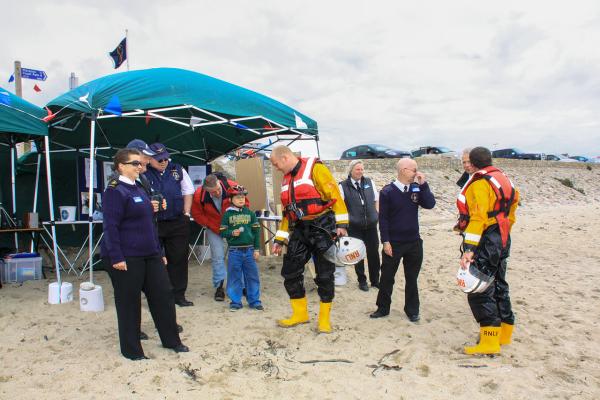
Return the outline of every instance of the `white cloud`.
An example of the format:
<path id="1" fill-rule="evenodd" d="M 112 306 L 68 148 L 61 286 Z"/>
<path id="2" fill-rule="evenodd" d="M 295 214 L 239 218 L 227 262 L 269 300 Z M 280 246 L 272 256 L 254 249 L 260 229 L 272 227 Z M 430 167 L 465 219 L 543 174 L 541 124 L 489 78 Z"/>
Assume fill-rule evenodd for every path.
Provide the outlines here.
<path id="1" fill-rule="evenodd" d="M 475 145 L 523 147 L 528 150 L 596 154 L 600 153 L 600 119 L 597 112 L 600 105 L 600 59 L 597 47 L 600 37 L 600 5 L 594 1 L 579 1 L 577 6 L 536 1 L 510 1 L 494 4 L 472 1 L 373 2 L 359 1 L 253 1 L 233 0 L 220 4 L 204 1 L 109 1 L 90 3 L 71 0 L 29 2 L 4 6 L 3 40 L 0 45 L 4 60 L 0 65 L 0 79 L 8 79 L 16 58 L 26 67 L 46 70 L 49 76 L 38 95 L 32 91 L 33 82 L 25 82 L 25 98 L 41 105 L 67 90 L 69 72 L 76 72 L 82 83 L 113 72 L 107 53 L 119 43 L 127 27 L 130 31 L 130 61 L 133 69 L 167 66 L 195 70 L 254 90 L 284 102 L 318 121 L 321 134 L 320 150 L 325 158 L 338 157 L 345 148 L 363 142 L 377 142 L 405 149 L 428 144 L 444 145 L 457 149 Z M 314 151 L 315 146 L 306 144 L 307 151 Z M 4 80 L 3 87 L 13 89 Z"/>

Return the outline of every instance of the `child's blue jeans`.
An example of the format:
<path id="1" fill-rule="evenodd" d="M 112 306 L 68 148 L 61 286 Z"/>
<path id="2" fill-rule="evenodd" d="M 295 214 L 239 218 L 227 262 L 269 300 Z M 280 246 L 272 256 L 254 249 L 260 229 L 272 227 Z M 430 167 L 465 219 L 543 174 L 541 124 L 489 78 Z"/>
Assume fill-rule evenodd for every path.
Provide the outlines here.
<path id="1" fill-rule="evenodd" d="M 231 305 L 242 306 L 242 296 L 244 285 L 247 293 L 247 300 L 250 307 L 254 307 L 261 305 L 260 296 L 260 283 L 257 265 L 253 257 L 254 248 L 251 246 L 249 247 L 230 247 L 228 255 L 227 290 L 227 295 L 231 301 Z"/>

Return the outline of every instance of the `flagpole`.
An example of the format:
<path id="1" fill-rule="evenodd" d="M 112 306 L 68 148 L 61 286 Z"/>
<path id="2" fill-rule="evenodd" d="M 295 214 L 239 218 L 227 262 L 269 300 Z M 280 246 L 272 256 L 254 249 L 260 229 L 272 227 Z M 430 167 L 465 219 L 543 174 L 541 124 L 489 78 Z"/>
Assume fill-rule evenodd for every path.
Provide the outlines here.
<path id="1" fill-rule="evenodd" d="M 127 71 L 129 71 L 129 60 L 130 56 L 128 47 L 129 47 L 128 33 L 128 29 L 125 30 L 126 36 L 126 43 L 125 50 L 127 66 Z"/>

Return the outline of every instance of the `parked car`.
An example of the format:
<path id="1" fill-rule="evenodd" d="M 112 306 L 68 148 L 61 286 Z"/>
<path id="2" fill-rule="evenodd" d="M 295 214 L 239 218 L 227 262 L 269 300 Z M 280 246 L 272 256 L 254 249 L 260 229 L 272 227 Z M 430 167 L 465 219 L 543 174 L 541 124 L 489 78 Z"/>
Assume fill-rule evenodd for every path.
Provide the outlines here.
<path id="1" fill-rule="evenodd" d="M 558 155 L 548 154 L 550 155 L 546 155 L 546 160 L 550 161 L 567 162 L 578 162 L 578 161 L 571 158 L 566 157 L 562 155 Z"/>
<path id="2" fill-rule="evenodd" d="M 492 151 L 492 157 L 495 158 L 521 159 L 524 160 L 544 160 L 546 156 L 544 153 L 526 153 L 516 148 L 509 148 L 505 149 L 501 149 Z"/>
<path id="3" fill-rule="evenodd" d="M 410 151 L 394 149 L 384 145 L 376 144 L 366 144 L 353 147 L 344 151 L 342 154 L 341 159 L 366 159 L 389 158 L 411 158 L 412 156 Z"/>
<path id="4" fill-rule="evenodd" d="M 569 158 L 582 162 L 589 162 L 589 159 L 587 157 L 581 156 L 570 156 Z"/>
<path id="5" fill-rule="evenodd" d="M 417 157 L 429 155 L 438 155 L 452 157 L 458 157 L 458 154 L 454 151 L 446 147 L 440 146 L 424 146 L 412 151 L 413 157 Z"/>

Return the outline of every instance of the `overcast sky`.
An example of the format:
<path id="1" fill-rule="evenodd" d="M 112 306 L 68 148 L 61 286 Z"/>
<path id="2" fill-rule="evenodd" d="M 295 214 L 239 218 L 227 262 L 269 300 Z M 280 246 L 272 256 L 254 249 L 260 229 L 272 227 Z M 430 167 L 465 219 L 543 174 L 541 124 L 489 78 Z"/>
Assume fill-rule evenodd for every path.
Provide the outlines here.
<path id="1" fill-rule="evenodd" d="M 193 70 L 251 89 L 281 101 L 315 119 L 319 123 L 321 157 L 338 159 L 344 149 L 360 143 L 381 143 L 404 150 L 424 145 L 442 145 L 458 150 L 466 146 L 517 147 L 530 151 L 592 155 L 600 155 L 600 1 L 549 2 L 545 1 L 330 1 L 232 0 L 220 2 L 196 0 L 109 0 L 94 2 L 65 0 L 34 1 L 2 1 L 0 85 L 14 92 L 14 84 L 7 83 L 16 59 L 25 67 L 47 71 L 48 81 L 39 83 L 42 93 L 33 92 L 33 81 L 24 80 L 24 97 L 39 106 L 68 90 L 69 73 L 75 72 L 81 83 L 115 72 L 107 53 L 114 49 L 129 28 L 130 68 L 175 67 Z M 302 148 L 306 152 L 315 152 L 315 145 Z"/>

